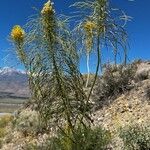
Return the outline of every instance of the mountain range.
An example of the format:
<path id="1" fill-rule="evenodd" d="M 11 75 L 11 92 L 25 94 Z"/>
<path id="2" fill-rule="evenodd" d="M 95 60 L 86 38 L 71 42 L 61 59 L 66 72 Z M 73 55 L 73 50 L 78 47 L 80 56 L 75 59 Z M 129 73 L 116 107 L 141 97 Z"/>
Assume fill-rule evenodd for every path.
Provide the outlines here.
<path id="1" fill-rule="evenodd" d="M 18 70 L 13 68 L 5 67 L 4 68 L 0 68 L 0 98 L 25 98 L 29 97 L 29 94 L 28 81 L 26 73 L 23 71 Z"/>

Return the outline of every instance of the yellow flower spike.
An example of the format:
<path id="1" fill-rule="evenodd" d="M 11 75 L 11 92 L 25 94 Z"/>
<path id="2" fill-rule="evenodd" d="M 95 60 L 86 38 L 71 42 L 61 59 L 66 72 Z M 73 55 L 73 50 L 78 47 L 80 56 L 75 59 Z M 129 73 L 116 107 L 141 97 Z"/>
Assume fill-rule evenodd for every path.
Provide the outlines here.
<path id="1" fill-rule="evenodd" d="M 83 28 L 85 32 L 86 35 L 85 44 L 88 51 L 88 53 L 91 49 L 93 41 L 93 32 L 96 28 L 97 26 L 94 22 L 90 21 L 86 21 L 83 26 Z"/>
<path id="2" fill-rule="evenodd" d="M 97 25 L 92 21 L 88 21 L 90 20 L 86 21 L 83 25 L 83 27 L 85 34 L 86 38 L 85 39 L 86 55 L 87 55 L 87 66 L 88 74 L 86 84 L 86 88 L 88 86 L 89 78 L 90 78 L 89 73 L 90 72 L 89 65 L 89 59 L 90 51 L 92 50 L 93 42 L 94 32 L 92 32 L 96 29 Z"/>
<path id="3" fill-rule="evenodd" d="M 14 41 L 19 42 L 19 41 L 23 41 L 24 37 L 25 37 L 25 33 L 23 29 L 18 25 L 17 25 L 15 26 L 14 26 L 11 32 L 11 37 Z"/>
<path id="4" fill-rule="evenodd" d="M 53 3 L 49 0 L 48 1 L 48 2 L 44 4 L 44 6 L 41 12 L 42 15 L 49 15 L 54 13 L 53 6 L 52 7 Z"/>

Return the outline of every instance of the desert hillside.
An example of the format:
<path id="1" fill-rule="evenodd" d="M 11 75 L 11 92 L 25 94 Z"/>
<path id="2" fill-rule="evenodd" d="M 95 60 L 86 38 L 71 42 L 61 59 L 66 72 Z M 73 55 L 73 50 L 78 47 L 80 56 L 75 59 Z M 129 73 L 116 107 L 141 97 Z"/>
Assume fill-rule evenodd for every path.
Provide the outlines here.
<path id="1" fill-rule="evenodd" d="M 115 99 L 108 104 L 104 106 L 100 109 L 93 113 L 93 118 L 95 126 L 100 125 L 112 131 L 112 132 L 117 134 L 117 131 L 121 128 L 132 125 L 133 124 L 138 124 L 142 126 L 143 124 L 150 125 L 150 120 L 149 122 L 150 116 L 150 62 L 142 62 L 138 64 L 138 65 L 134 80 L 132 80 L 132 86 L 131 90 L 127 91 L 126 92 L 121 94 Z M 117 150 L 122 149 L 122 141 L 117 137 L 115 137 L 114 142 L 115 140 L 113 149 Z"/>
<path id="2" fill-rule="evenodd" d="M 137 125 L 143 127 L 147 127 L 147 137 L 150 141 L 149 128 L 150 124 L 149 120 L 150 116 L 150 61 L 141 62 L 143 61 L 138 61 L 129 66 L 125 69 L 127 72 L 123 71 L 120 78 L 120 71 L 112 69 L 113 75 L 113 79 L 109 82 L 113 83 L 111 86 L 115 85 L 116 90 L 118 89 L 118 91 L 111 90 L 107 95 L 105 89 L 109 89 L 108 85 L 104 87 L 107 77 L 106 71 L 107 72 L 108 67 L 103 75 L 97 79 L 97 82 L 92 95 L 91 100 L 91 105 L 92 109 L 91 114 L 91 119 L 93 122 L 93 127 L 100 126 L 107 130 L 109 130 L 111 134 L 111 143 L 107 147 L 107 149 L 122 150 L 124 145 L 123 143 L 123 139 L 120 138 L 120 130 L 125 129 L 131 126 Z M 46 150 L 47 141 L 54 133 L 53 131 L 45 132 L 37 134 L 33 133 L 38 131 L 39 126 L 37 117 L 38 115 L 36 111 L 30 105 L 26 108 L 20 109 L 16 114 L 14 119 L 15 125 L 8 124 L 7 131 L 5 137 L 3 137 L 2 142 L 3 143 L 2 150 L 17 150 L 30 149 L 35 146 L 35 150 L 38 149 L 43 148 L 43 150 Z M 118 82 L 124 81 L 128 79 L 128 82 L 122 82 L 120 85 Z M 133 73 L 132 76 L 128 77 L 131 73 Z M 101 93 L 98 92 L 104 92 L 105 96 Z M 92 83 L 92 76 L 90 81 Z M 111 77 L 109 73 L 109 78 Z M 86 90 L 88 93 L 88 88 Z M 123 80 L 121 78 L 125 78 Z"/>
<path id="3" fill-rule="evenodd" d="M 134 79 L 132 80 L 130 85 L 128 85 L 132 88 L 120 94 L 118 92 L 118 96 L 114 99 L 110 97 L 110 101 L 106 104 L 103 105 L 101 109 L 96 110 L 93 114 L 96 126 L 98 124 L 103 125 L 103 126 L 112 130 L 114 126 L 124 126 L 129 123 L 136 121 L 140 123 L 148 121 L 150 117 L 150 62 L 143 62 L 139 63 L 136 71 Z M 98 95 L 94 96 L 96 97 L 97 96 L 98 98 Z"/>
<path id="4" fill-rule="evenodd" d="M 146 1 L 122 0 L 72 0 L 64 2 L 60 1 L 48 0 L 44 2 L 40 0 L 37 2 L 28 0 L 15 3 L 14 1 L 7 2 L 3 0 L 0 3 L 2 7 L 0 32 L 1 30 L 0 67 L 0 149 L 3 150 L 150 150 L 150 52 L 149 54 L 150 45 L 148 41 L 149 37 L 149 24 L 148 15 L 150 2 Z M 19 67 L 17 68 L 5 67 L 6 65 Z M 128 26 L 128 22 L 133 23 Z M 141 10 L 138 14 L 137 10 Z"/>

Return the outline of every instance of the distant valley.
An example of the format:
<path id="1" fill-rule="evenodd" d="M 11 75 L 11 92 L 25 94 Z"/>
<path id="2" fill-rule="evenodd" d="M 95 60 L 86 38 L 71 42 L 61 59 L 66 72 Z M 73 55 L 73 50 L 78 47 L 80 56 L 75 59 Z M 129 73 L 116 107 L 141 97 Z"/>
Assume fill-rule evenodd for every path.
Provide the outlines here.
<path id="1" fill-rule="evenodd" d="M 27 74 L 26 76 L 25 72 L 21 71 L 11 68 L 6 67 L 4 68 L 0 68 L 0 112 L 12 112 L 18 108 L 24 102 L 28 99 L 30 94 L 29 93 L 28 83 Z"/>
<path id="2" fill-rule="evenodd" d="M 0 69 L 0 98 L 6 97 L 17 98 L 24 98 L 29 97 L 29 93 L 27 77 L 25 73 L 21 71 L 10 68 L 4 68 Z"/>

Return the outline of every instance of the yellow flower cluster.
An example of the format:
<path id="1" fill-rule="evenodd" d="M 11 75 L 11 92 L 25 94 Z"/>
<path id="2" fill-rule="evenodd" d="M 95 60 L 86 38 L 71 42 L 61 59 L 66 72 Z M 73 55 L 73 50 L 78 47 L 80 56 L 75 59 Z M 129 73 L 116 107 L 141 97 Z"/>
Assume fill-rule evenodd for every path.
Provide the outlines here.
<path id="1" fill-rule="evenodd" d="M 25 34 L 24 30 L 18 25 L 17 25 L 15 26 L 14 26 L 11 32 L 11 37 L 13 40 L 17 42 L 18 41 L 23 41 Z"/>
<path id="2" fill-rule="evenodd" d="M 84 26 L 84 30 L 88 32 L 90 31 L 91 32 L 96 28 L 96 24 L 95 23 L 91 21 L 86 21 L 88 22 L 85 22 Z"/>
<path id="3" fill-rule="evenodd" d="M 53 2 L 52 4 L 50 0 L 48 0 L 48 2 L 44 4 L 44 6 L 41 12 L 42 15 L 49 15 L 54 13 L 53 6 L 52 8 Z"/>
<path id="4" fill-rule="evenodd" d="M 93 42 L 93 35 L 94 33 L 93 32 L 96 28 L 97 26 L 94 22 L 90 21 L 86 21 L 83 26 L 86 36 L 85 43 L 87 49 L 87 53 L 89 53 L 91 50 Z"/>

